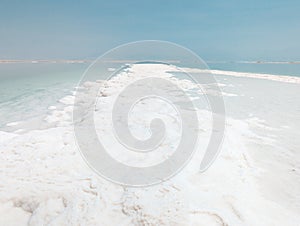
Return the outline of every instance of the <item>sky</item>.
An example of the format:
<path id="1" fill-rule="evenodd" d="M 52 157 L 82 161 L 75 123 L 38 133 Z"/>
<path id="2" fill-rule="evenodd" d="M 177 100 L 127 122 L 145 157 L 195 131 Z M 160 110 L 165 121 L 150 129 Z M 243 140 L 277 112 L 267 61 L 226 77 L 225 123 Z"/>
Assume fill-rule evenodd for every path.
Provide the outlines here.
<path id="1" fill-rule="evenodd" d="M 131 0 L 117 1 L 113 0 L 83 1 L 52 0 L 46 1 L 41 0 L 37 1 L 30 0 L 24 1 L 0 0 L 0 59 L 77 59 L 94 58 L 114 47 L 129 42 L 141 40 L 163 40 L 177 43 L 192 50 L 205 60 L 300 60 L 300 0 L 246 0 L 205 0 L 182 1 L 156 0 L 147 1 L 139 0 Z"/>

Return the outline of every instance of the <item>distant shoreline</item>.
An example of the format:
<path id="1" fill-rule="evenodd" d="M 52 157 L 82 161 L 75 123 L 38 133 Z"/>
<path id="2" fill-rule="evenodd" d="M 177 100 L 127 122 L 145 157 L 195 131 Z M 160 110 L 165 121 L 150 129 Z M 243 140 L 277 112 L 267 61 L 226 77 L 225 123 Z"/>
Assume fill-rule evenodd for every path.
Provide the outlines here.
<path id="1" fill-rule="evenodd" d="M 0 64 L 15 63 L 34 63 L 32 64 L 37 63 L 88 63 L 93 61 L 91 60 L 67 60 L 63 59 L 55 60 L 8 60 L 2 59 L 4 60 L 0 60 Z"/>
<path id="2" fill-rule="evenodd" d="M 74 60 L 64 59 L 60 59 L 54 60 L 56 59 L 50 60 L 8 60 L 2 59 L 1 61 L 0 59 L 0 64 L 19 63 L 30 63 L 34 64 L 39 63 L 54 63 L 52 64 L 59 63 L 91 63 L 95 61 L 95 59 L 91 60 L 85 59 L 87 60 Z M 133 63 L 140 62 L 140 60 L 104 60 L 104 62 L 111 63 Z M 170 63 L 180 63 L 180 61 L 176 60 L 167 60 L 163 62 Z"/>
<path id="3" fill-rule="evenodd" d="M 22 59 L 19 60 L 15 59 L 0 59 L 0 64 L 15 63 L 66 63 L 90 63 L 94 61 L 96 59 L 90 60 L 92 59 L 83 59 L 79 60 L 65 59 L 32 59 L 28 60 Z M 232 64 L 236 63 L 237 64 L 300 64 L 300 61 L 211 61 L 207 60 L 209 61 L 204 61 L 209 64 L 211 63 Z M 108 60 L 105 62 L 118 63 L 134 63 L 140 61 L 138 60 L 129 60 L 131 61 L 125 60 Z M 173 63 L 177 63 L 180 61 L 176 60 L 168 60 L 164 62 Z"/>
<path id="4" fill-rule="evenodd" d="M 235 64 L 233 63 L 240 64 L 300 64 L 300 61 L 206 61 L 206 63 L 221 63 L 228 64 L 232 63 Z"/>
<path id="5" fill-rule="evenodd" d="M 263 73 L 257 72 L 235 71 L 229 70 L 211 69 L 183 68 L 188 73 L 204 73 L 208 72 L 215 75 L 223 75 L 239 77 L 244 77 L 270 80 L 289 83 L 300 84 L 300 77 L 296 75 L 282 74 Z M 44 63 L 49 64 L 83 64 L 85 63 L 90 64 L 96 60 L 73 60 L 59 59 L 57 60 L 0 60 L 0 64 L 19 64 L 17 63 L 42 64 Z M 287 64 L 291 65 L 300 64 L 300 61 L 279 62 L 247 61 L 229 61 L 226 63 L 249 64 Z M 116 63 L 133 64 L 139 61 L 137 60 L 107 60 L 104 62 L 111 63 Z M 165 63 L 180 63 L 180 61 L 172 60 L 166 60 Z M 206 64 L 211 64 L 213 61 L 207 61 Z M 218 63 L 222 63 L 220 60 Z M 223 63 L 226 64 L 225 60 Z M 215 63 L 218 61 L 214 61 Z"/>

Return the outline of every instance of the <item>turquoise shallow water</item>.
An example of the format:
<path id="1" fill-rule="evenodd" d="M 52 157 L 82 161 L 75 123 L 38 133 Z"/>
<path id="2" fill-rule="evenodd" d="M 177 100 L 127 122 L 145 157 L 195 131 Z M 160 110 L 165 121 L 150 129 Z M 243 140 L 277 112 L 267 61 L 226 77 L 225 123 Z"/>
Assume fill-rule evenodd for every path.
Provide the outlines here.
<path id="1" fill-rule="evenodd" d="M 83 64 L 1 64 L 0 67 L 0 128 L 11 122 L 20 121 L 46 114 L 49 106 L 56 105 L 58 100 L 71 92 L 78 82 L 83 72 L 87 65 Z"/>
<path id="2" fill-rule="evenodd" d="M 73 64 L 61 63 L 39 63 L 35 64 L 31 63 L 12 63 L 10 64 L 0 64 L 0 128 L 5 127 L 7 123 L 25 120 L 47 114 L 49 106 L 58 104 L 59 99 L 71 93 L 77 85 L 85 70 L 90 65 L 87 63 L 77 63 Z M 212 69 L 260 73 L 279 74 L 296 76 L 300 76 L 300 64 L 247 64 L 225 63 L 210 63 L 209 66 Z"/>

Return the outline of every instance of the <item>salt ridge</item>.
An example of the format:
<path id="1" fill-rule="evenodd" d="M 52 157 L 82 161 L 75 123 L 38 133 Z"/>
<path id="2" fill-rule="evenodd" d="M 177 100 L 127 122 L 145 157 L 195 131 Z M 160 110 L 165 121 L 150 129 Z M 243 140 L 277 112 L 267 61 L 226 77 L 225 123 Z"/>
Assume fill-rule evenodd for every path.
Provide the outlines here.
<path id="1" fill-rule="evenodd" d="M 256 167 L 248 153 L 246 142 L 248 138 L 255 139 L 256 135 L 249 130 L 247 122 L 228 118 L 226 128 L 226 135 L 220 156 L 209 170 L 202 174 L 198 172 L 199 164 L 204 153 L 197 153 L 187 167 L 172 179 L 159 185 L 146 188 L 128 188 L 111 183 L 96 175 L 84 162 L 77 148 L 73 134 L 72 119 L 72 105 L 74 97 L 69 96 L 60 101 L 66 106 L 62 109 L 53 109 L 50 115 L 45 119 L 55 127 L 39 130 L 32 130 L 23 134 L 19 134 L 1 132 L 0 150 L 1 154 L 0 195 L 0 224 L 13 225 L 144 225 L 293 225 L 300 220 L 299 215 L 275 203 L 264 198 L 255 180 L 263 171 Z M 144 65 L 137 65 L 108 83 L 105 93 L 102 97 L 104 103 L 109 103 L 117 91 L 118 87 L 146 71 Z M 209 112 L 199 110 L 199 115 L 203 123 L 203 136 L 209 136 L 205 133 L 210 124 L 205 124 L 209 116 Z M 159 75 L 166 75 L 170 68 L 165 66 L 152 69 Z M 176 81 L 183 87 L 188 89 L 188 81 Z M 95 85 L 95 83 L 86 83 L 86 88 Z M 265 138 L 259 137 L 260 141 Z"/>

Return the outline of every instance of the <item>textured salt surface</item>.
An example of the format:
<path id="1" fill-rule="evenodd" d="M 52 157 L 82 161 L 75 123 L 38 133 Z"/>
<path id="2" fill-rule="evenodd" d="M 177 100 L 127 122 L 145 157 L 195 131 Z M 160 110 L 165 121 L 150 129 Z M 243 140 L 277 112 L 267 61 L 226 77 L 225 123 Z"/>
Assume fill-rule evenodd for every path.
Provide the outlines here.
<path id="1" fill-rule="evenodd" d="M 31 130 L 21 134 L 0 132 L 1 167 L 0 180 L 0 225 L 156 225 L 296 225 L 300 220 L 299 212 L 285 207 L 273 200 L 266 198 L 260 187 L 259 178 L 264 173 L 264 169 L 258 166 L 255 159 L 249 154 L 250 150 L 247 141 L 256 140 L 261 143 L 274 142 L 266 137 L 254 133 L 249 129 L 253 122 L 262 125 L 254 118 L 247 121 L 227 118 L 226 129 L 226 134 L 220 156 L 208 171 L 202 173 L 198 172 L 203 152 L 198 151 L 186 168 L 170 180 L 161 184 L 146 188 L 128 188 L 113 184 L 96 175 L 91 169 L 87 167 L 78 150 L 73 133 L 72 120 L 72 105 L 74 97 L 68 96 L 59 101 L 66 106 L 62 109 L 58 109 L 51 107 L 52 113 L 44 119 L 50 126 L 39 130 Z M 100 96 L 97 107 L 102 106 L 108 113 L 110 109 L 107 107 L 116 96 L 121 86 L 143 75 L 146 65 L 136 65 L 106 84 L 106 88 Z M 208 139 L 210 129 L 210 112 L 199 108 L 198 114 L 200 118 L 200 135 L 204 141 Z M 148 65 L 159 76 L 168 77 L 166 71 L 171 70 L 165 66 L 155 66 Z M 109 122 L 105 120 L 106 124 L 95 124 L 100 137 L 109 131 Z M 192 87 L 189 81 L 177 81 L 185 89 Z M 201 142 L 198 150 L 204 150 L 207 142 Z M 107 134 L 106 145 L 115 145 L 110 140 Z M 137 108 L 134 116 L 139 117 L 139 109 Z M 142 128 L 134 127 L 135 132 L 140 132 Z M 225 98 L 237 98 L 236 95 L 229 95 Z M 293 187 L 285 192 L 293 194 Z M 90 88 L 95 83 L 86 83 Z M 273 159 L 274 164 L 281 159 Z M 129 161 L 125 158 L 120 161 Z M 155 156 L 160 158 L 165 156 Z"/>
<path id="2" fill-rule="evenodd" d="M 225 75 L 239 77 L 245 77 L 252 78 L 265 79 L 274 81 L 278 81 L 283 82 L 300 84 L 300 77 L 291 76 L 285 75 L 278 75 L 268 74 L 258 73 L 238 72 L 231 71 L 215 70 L 205 70 L 189 68 L 184 68 L 184 72 L 185 71 L 188 73 L 202 73 L 209 72 L 215 75 Z"/>

